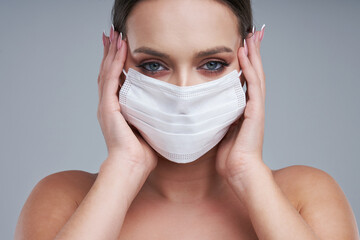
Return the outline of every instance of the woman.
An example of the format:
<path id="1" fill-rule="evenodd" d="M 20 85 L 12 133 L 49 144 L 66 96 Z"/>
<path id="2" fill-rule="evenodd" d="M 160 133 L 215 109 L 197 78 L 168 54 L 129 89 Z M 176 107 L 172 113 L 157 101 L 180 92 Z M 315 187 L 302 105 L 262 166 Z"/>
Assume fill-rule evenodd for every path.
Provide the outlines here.
<path id="1" fill-rule="evenodd" d="M 104 54 L 98 79 L 99 93 L 98 118 L 108 148 L 108 157 L 102 164 L 98 174 L 76 171 L 64 171 L 47 176 L 36 185 L 26 202 L 20 216 L 14 239 L 274 239 L 359 239 L 356 222 L 350 206 L 340 187 L 330 175 L 318 169 L 305 166 L 293 166 L 271 171 L 262 160 L 262 150 L 264 130 L 265 79 L 260 56 L 260 47 L 264 34 L 264 27 L 259 32 L 253 29 L 250 0 L 226 0 L 179 1 L 157 0 L 145 1 L 123 0 L 116 1 L 113 10 L 113 26 L 108 37 L 103 34 Z M 203 97 L 216 106 L 240 100 L 235 116 L 226 121 L 210 121 L 218 116 L 205 101 L 201 101 L 211 118 L 208 122 L 202 114 L 203 108 L 197 108 L 198 96 L 181 98 L 193 90 L 198 94 L 206 92 Z M 231 82 L 230 90 L 237 89 L 236 94 L 223 94 L 214 83 L 221 88 L 223 82 Z M 193 116 L 201 116 L 202 124 L 179 122 L 192 120 Z M 211 132 L 209 122 L 219 127 L 224 135 Z M 187 156 L 189 149 L 202 149 L 200 155 Z M 181 141 L 178 136 L 184 132 L 188 133 L 187 141 Z M 154 111 L 154 114 L 143 114 L 139 111 Z M 245 95 L 244 85 L 246 80 L 246 101 L 241 102 Z M 197 138 L 204 132 L 208 138 Z M 172 95 L 161 94 L 163 89 Z M 166 115 L 171 121 L 164 121 Z M 132 109 L 137 103 L 138 109 Z"/>

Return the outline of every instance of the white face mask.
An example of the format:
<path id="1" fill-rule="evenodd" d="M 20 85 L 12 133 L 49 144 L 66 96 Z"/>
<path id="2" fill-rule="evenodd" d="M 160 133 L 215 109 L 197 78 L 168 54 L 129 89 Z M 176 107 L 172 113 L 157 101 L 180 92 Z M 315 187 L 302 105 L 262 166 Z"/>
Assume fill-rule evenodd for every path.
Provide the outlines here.
<path id="1" fill-rule="evenodd" d="M 242 114 L 246 105 L 246 100 L 245 93 L 239 79 L 242 69 L 239 73 L 235 70 L 216 80 L 191 86 L 179 86 L 155 79 L 140 73 L 130 67 L 127 74 L 123 69 L 126 79 L 120 91 L 119 101 L 121 106 L 121 112 L 125 119 L 138 129 L 142 136 L 152 148 L 168 160 L 178 163 L 188 163 L 194 161 L 199 158 L 219 143 L 229 129 L 230 125 L 236 121 Z"/>

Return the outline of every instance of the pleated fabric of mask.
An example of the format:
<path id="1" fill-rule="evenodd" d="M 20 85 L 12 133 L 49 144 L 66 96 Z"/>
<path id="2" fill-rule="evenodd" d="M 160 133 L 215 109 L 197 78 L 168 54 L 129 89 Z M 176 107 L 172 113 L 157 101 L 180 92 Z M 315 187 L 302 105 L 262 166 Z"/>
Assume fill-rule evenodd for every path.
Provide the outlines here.
<path id="1" fill-rule="evenodd" d="M 242 86 L 239 78 L 242 72 L 233 71 L 218 79 L 203 83 L 191 86 L 177 86 L 145 75 L 131 68 L 127 72 L 123 71 L 126 76 L 125 81 L 120 91 L 119 100 L 122 114 L 127 121 L 137 128 L 142 136 L 152 148 L 168 160 L 178 163 L 188 163 L 194 161 L 199 158 L 219 143 L 226 133 L 231 125 L 243 114 L 246 104 L 245 92 Z"/>

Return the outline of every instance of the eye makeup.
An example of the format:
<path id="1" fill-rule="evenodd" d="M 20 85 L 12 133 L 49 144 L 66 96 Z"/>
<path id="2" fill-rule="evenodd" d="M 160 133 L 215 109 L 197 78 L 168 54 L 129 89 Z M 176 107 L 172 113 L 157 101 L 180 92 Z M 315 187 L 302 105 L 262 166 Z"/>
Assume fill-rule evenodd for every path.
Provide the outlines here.
<path id="1" fill-rule="evenodd" d="M 227 67 L 231 64 L 223 60 L 211 60 L 206 62 L 196 69 L 203 71 L 205 75 L 206 74 L 210 75 L 214 75 L 222 73 L 225 69 Z M 146 73 L 153 75 L 160 74 L 158 73 L 163 73 L 169 70 L 168 68 L 158 61 L 152 60 L 154 61 L 147 61 L 140 64 L 136 66 Z"/>

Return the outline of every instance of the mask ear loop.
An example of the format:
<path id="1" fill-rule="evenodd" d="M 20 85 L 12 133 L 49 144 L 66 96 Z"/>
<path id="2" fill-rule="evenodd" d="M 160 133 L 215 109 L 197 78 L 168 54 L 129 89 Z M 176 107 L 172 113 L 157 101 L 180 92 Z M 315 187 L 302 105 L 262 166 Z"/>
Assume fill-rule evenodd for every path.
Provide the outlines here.
<path id="1" fill-rule="evenodd" d="M 124 74 L 126 78 L 128 74 L 126 73 L 124 69 L 122 71 Z M 119 86 L 122 87 L 121 83 L 119 81 Z"/>
<path id="2" fill-rule="evenodd" d="M 240 70 L 238 74 L 238 78 L 241 76 L 242 72 L 242 70 Z"/>
<path id="3" fill-rule="evenodd" d="M 245 80 L 244 82 L 244 86 L 242 86 L 244 93 L 246 93 L 247 89 L 247 84 Z M 240 72 L 238 73 L 238 77 L 239 79 L 242 73 L 242 70 L 240 70 Z"/>
<path id="4" fill-rule="evenodd" d="M 127 76 L 129 74 L 126 73 L 124 69 L 122 71 L 127 78 Z"/>

